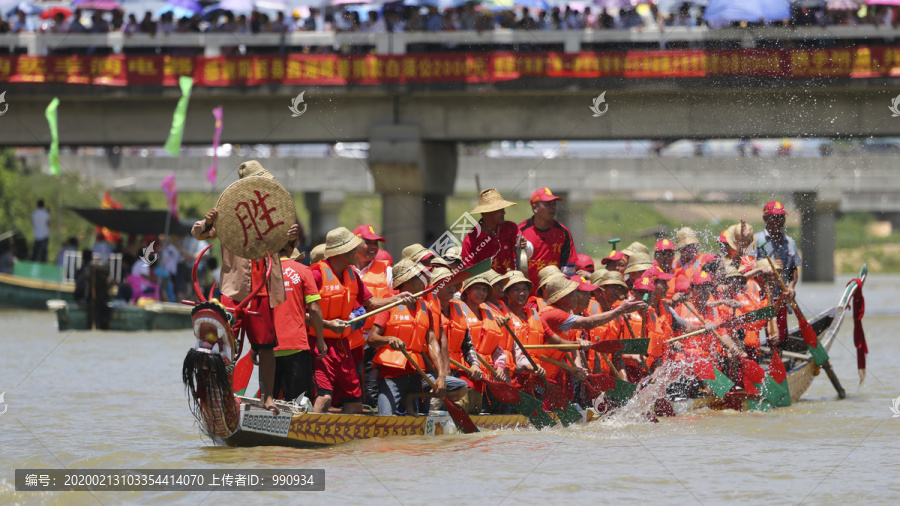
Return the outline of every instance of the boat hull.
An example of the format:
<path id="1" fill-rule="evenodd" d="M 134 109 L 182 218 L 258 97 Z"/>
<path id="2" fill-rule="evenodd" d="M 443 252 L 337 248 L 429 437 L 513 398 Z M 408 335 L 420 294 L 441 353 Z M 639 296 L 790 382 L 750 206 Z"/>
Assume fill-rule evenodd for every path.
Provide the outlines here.
<path id="1" fill-rule="evenodd" d="M 155 310 L 141 307 L 127 306 L 110 308 L 110 319 L 109 330 L 120 331 L 178 330 L 188 329 L 192 328 L 190 313 L 180 307 Z M 68 304 L 63 307 L 58 307 L 54 309 L 60 331 L 77 330 L 89 330 L 87 311 L 74 304 Z"/>
<path id="2" fill-rule="evenodd" d="M 74 303 L 73 286 L 7 274 L 0 274 L 0 301 L 2 306 L 33 309 L 45 309 L 47 301 L 51 299 L 62 299 L 70 304 Z"/>

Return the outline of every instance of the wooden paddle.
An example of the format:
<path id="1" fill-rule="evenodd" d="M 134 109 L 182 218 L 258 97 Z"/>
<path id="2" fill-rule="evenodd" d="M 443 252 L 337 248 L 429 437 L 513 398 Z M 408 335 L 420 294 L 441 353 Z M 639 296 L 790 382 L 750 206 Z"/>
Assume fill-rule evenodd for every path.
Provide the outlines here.
<path id="1" fill-rule="evenodd" d="M 844 399 L 846 394 L 835 373 L 830 363 L 827 353 L 822 347 L 814 330 L 804 316 L 796 302 L 794 297 L 788 295 L 788 290 L 772 259 L 764 248 L 765 242 L 758 246 L 764 254 L 782 291 L 793 309 L 798 322 L 803 339 L 809 348 L 810 352 L 817 364 L 823 368 L 837 392 L 840 399 Z"/>
<path id="2" fill-rule="evenodd" d="M 584 383 L 590 383 L 595 390 L 605 391 L 614 389 L 616 385 L 614 377 L 612 375 L 602 374 L 588 374 L 588 380 Z M 544 355 L 540 355 L 539 358 L 549 363 L 553 364 L 570 373 L 576 373 L 580 371 L 577 367 L 572 366 L 567 363 L 553 359 Z"/>
<path id="3" fill-rule="evenodd" d="M 480 431 L 468 414 L 451 400 L 445 398 L 444 401 L 450 416 L 459 429 L 468 434 Z M 437 390 L 434 383 L 421 368 L 413 358 L 409 354 L 404 346 L 399 349 L 407 359 L 415 368 L 422 378 L 424 378 L 431 388 L 433 393 Z"/>
<path id="4" fill-rule="evenodd" d="M 598 353 L 616 353 L 624 348 L 624 344 L 619 340 L 607 340 L 594 343 L 590 346 L 590 349 Z M 525 345 L 522 349 L 551 349 L 563 351 L 575 351 L 583 349 L 580 344 L 572 343 L 567 343 L 565 344 L 552 344 L 530 345 Z"/>
<path id="5" fill-rule="evenodd" d="M 526 417 L 536 428 L 540 429 L 546 426 L 554 427 L 556 423 L 550 415 L 542 409 L 542 402 L 534 397 L 518 390 L 510 385 L 498 382 L 488 380 L 482 379 L 489 387 L 495 388 L 493 390 L 495 397 L 502 402 L 511 406 L 522 415 Z M 480 363 L 485 366 L 492 375 L 496 377 L 498 373 L 490 364 L 479 355 L 476 354 Z M 516 395 L 518 400 L 512 403 L 512 395 Z"/>
<path id="6" fill-rule="evenodd" d="M 464 270 L 457 272 L 450 278 L 442 280 L 437 284 L 427 287 L 423 290 L 411 296 L 417 299 L 435 290 L 446 283 L 456 283 L 474 274 L 486 271 L 490 268 L 490 259 L 487 259 Z M 364 314 L 345 322 L 349 326 L 359 322 L 403 304 L 403 300 L 398 300 L 375 310 Z"/>
<path id="7" fill-rule="evenodd" d="M 733 341 L 729 344 L 725 337 L 717 332 L 710 332 L 716 336 L 721 343 L 727 348 L 739 356 L 742 351 L 738 345 Z M 698 318 L 702 325 L 706 326 L 706 321 L 693 306 L 693 305 L 686 301 L 685 300 L 684 304 L 692 314 L 693 314 Z"/>

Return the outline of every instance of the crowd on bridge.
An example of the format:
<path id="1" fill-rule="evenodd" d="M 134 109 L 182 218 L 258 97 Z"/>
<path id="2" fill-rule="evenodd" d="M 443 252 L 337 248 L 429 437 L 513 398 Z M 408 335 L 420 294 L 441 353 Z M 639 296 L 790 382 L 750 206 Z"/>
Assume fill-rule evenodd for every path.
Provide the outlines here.
<path id="1" fill-rule="evenodd" d="M 378 6 L 360 5 L 320 8 L 299 8 L 290 13 L 254 10 L 245 13 L 214 9 L 191 13 L 171 9 L 156 15 L 148 11 L 141 16 L 134 13 L 125 14 L 124 8 L 109 11 L 55 8 L 42 12 L 39 7 L 25 11 L 17 7 L 0 14 L 0 33 L 100 33 L 121 32 L 126 34 L 221 33 L 287 33 L 296 31 L 381 33 L 394 32 L 483 31 L 498 29 L 545 30 L 622 29 L 674 26 L 709 26 L 716 28 L 731 26 L 796 25 L 857 25 L 862 24 L 898 26 L 900 10 L 886 5 L 877 5 L 852 11 L 853 0 L 832 0 L 813 7 L 794 8 L 786 19 L 766 22 L 706 20 L 703 6 L 695 7 L 693 2 L 683 2 L 670 12 L 661 11 L 654 3 L 623 4 L 624 8 L 603 8 L 603 2 L 592 7 L 585 2 L 572 2 L 561 7 L 550 7 L 544 1 L 528 1 L 489 7 L 470 1 L 440 11 L 436 3 L 408 5 L 404 2 L 386 3 Z"/>

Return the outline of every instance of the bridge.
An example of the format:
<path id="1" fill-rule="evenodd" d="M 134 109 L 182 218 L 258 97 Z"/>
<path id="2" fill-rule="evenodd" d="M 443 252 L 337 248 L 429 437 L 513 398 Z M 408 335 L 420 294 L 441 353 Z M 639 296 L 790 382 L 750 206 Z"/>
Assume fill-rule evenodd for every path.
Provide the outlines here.
<path id="1" fill-rule="evenodd" d="M 530 162 L 511 160 L 470 161 L 458 155 L 457 143 L 504 140 L 693 139 L 723 138 L 900 136 L 900 122 L 889 109 L 900 92 L 900 49 L 892 44 L 900 30 L 882 27 L 855 27 L 742 29 L 670 28 L 659 30 L 510 31 L 382 34 L 340 33 L 295 33 L 287 35 L 186 34 L 165 36 L 79 35 L 0 35 L 0 47 L 11 46 L 16 54 L 0 57 L 0 78 L 10 108 L 0 120 L 0 146 L 46 146 L 50 141 L 44 111 L 51 97 L 60 96 L 59 125 L 61 144 L 75 146 L 161 145 L 169 132 L 181 74 L 195 80 L 184 136 L 185 145 L 209 145 L 213 133 L 212 108 L 224 106 L 223 142 L 264 144 L 365 141 L 371 146 L 366 161 L 316 160 L 317 172 L 301 179 L 314 207 L 328 206 L 343 180 L 362 181 L 384 196 L 383 223 L 404 225 L 384 231 L 391 245 L 410 244 L 445 228 L 444 203 L 460 180 L 459 191 L 472 179 L 461 175 L 473 163 L 487 185 L 511 190 L 526 179 L 529 186 L 571 187 L 574 196 L 570 208 L 599 192 L 622 191 L 648 184 L 698 195 L 705 188 L 734 188 L 734 180 L 718 176 L 729 173 L 756 188 L 770 184 L 780 192 L 794 192 L 808 220 L 806 250 L 824 258 L 808 259 L 807 280 L 832 278 L 833 215 L 845 189 L 869 180 L 865 165 L 847 165 L 842 157 L 810 161 L 734 160 L 644 161 L 543 160 L 529 176 Z M 882 165 L 866 191 L 883 192 L 890 187 L 890 168 Z M 56 54 L 89 46 L 113 49 L 110 55 L 94 56 Z M 317 192 L 305 185 L 318 178 L 336 186 Z M 304 96 L 302 116 L 288 110 L 302 92 Z M 152 167 L 164 167 L 170 162 L 153 158 Z"/>
<path id="2" fill-rule="evenodd" d="M 857 155 L 816 158 L 735 158 L 717 157 L 671 158 L 665 157 L 588 159 L 566 158 L 490 158 L 458 154 L 455 177 L 445 172 L 442 191 L 410 199 L 384 190 L 384 209 L 403 209 L 407 214 L 394 218 L 384 214 L 383 234 L 390 237 L 408 236 L 407 242 L 388 241 L 388 248 L 395 256 L 403 245 L 441 235 L 452 218 L 443 211 L 447 196 L 456 192 L 476 193 L 476 174 L 483 187 L 497 187 L 505 196 L 527 199 L 535 188 L 547 186 L 566 198 L 562 207 L 566 221 L 579 245 L 584 242 L 586 213 L 591 201 L 601 197 L 642 195 L 646 198 L 669 191 L 679 200 L 699 200 L 711 193 L 737 195 L 750 188 L 753 192 L 791 196 L 802 217 L 804 234 L 801 239 L 805 265 L 805 280 L 833 279 L 834 222 L 837 211 L 865 211 L 881 213 L 895 219 L 900 217 L 900 181 L 893 156 Z M 310 237 L 319 237 L 338 225 L 338 215 L 348 193 L 371 193 L 397 183 L 370 168 L 367 159 L 325 157 L 321 158 L 273 158 L 259 159 L 291 193 L 302 194 L 311 216 Z M 124 156 L 110 164 L 110 158 L 69 155 L 63 154 L 60 161 L 65 170 L 84 179 L 123 191 L 159 191 L 160 181 L 174 171 L 179 191 L 219 193 L 236 178 L 234 170 L 244 158 L 236 157 L 219 158 L 219 183 L 214 189 L 205 176 L 211 159 L 202 157 L 171 158 Z M 46 166 L 46 156 L 28 156 L 25 163 L 33 167 Z"/>

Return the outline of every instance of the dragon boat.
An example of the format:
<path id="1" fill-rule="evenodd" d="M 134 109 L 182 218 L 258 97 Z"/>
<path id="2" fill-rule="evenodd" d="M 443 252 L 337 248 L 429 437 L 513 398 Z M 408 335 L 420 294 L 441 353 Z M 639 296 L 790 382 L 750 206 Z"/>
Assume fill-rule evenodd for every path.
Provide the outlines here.
<path id="1" fill-rule="evenodd" d="M 205 298 L 197 286 L 195 265 L 194 287 L 200 301 L 192 311 L 196 342 L 183 363 L 183 378 L 190 397 L 189 402 L 202 430 L 215 444 L 233 446 L 286 446 L 304 448 L 326 446 L 369 438 L 411 436 L 433 436 L 461 433 L 447 412 L 433 412 L 426 416 L 391 416 L 328 414 L 311 413 L 309 404 L 275 401 L 282 411 L 278 416 L 263 408 L 260 399 L 233 395 L 233 367 L 240 354 L 242 339 L 235 339 L 241 331 L 241 321 L 252 316 L 243 304 L 235 308 L 227 308 Z M 819 367 L 806 349 L 799 327 L 789 330 L 789 338 L 784 355 L 787 372 L 785 381 L 792 403 L 802 397 L 819 373 Z M 762 395 L 751 395 L 741 392 L 730 392 L 721 398 L 710 395 L 685 399 L 666 397 L 668 410 L 655 405 L 656 414 L 669 416 L 702 409 L 767 410 L 772 407 Z M 861 284 L 847 285 L 837 305 L 809 320 L 823 347 L 829 349 L 837 336 L 854 292 Z M 480 430 L 514 429 L 533 427 L 526 415 L 512 414 L 508 415 L 471 415 L 471 419 Z M 581 411 L 582 417 L 574 424 L 584 424 L 601 419 L 605 416 L 591 407 Z M 865 281 L 866 269 L 865 265 L 859 275 L 860 282 Z M 548 413 L 556 422 L 561 420 L 553 413 Z"/>

